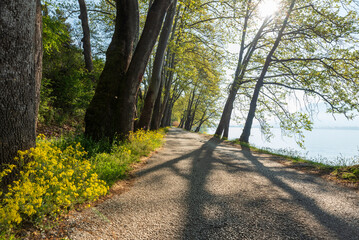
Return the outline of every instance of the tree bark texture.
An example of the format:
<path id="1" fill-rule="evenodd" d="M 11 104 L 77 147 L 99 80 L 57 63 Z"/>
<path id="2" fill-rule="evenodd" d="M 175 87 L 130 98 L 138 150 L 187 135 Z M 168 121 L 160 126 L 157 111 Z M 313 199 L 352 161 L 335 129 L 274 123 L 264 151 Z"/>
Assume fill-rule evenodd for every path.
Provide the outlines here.
<path id="1" fill-rule="evenodd" d="M 0 87 L 1 91 L 0 98 L 0 164 L 9 163 L 13 163 L 18 150 L 24 150 L 35 146 L 36 83 L 35 76 L 36 72 L 35 65 L 35 52 L 36 46 L 35 42 L 36 30 L 36 0 L 30 0 L 26 1 L 20 0 L 6 0 L 0 2 Z"/>
<path id="2" fill-rule="evenodd" d="M 166 12 L 171 2 L 170 0 L 155 0 L 149 11 L 141 37 L 136 47 L 136 37 L 138 30 L 138 22 L 139 16 L 138 5 L 138 1 L 128 0 L 116 0 L 117 15 L 115 27 L 115 32 L 106 54 L 106 63 L 95 92 L 95 95 L 90 104 L 85 117 L 86 129 L 85 134 L 97 140 L 104 138 L 108 138 L 112 140 L 116 134 L 121 137 L 128 135 L 129 131 L 133 131 L 136 105 L 136 97 L 148 60 L 158 36 Z"/>
<path id="3" fill-rule="evenodd" d="M 160 32 L 164 17 L 172 1 L 170 0 L 155 0 L 152 5 L 148 13 L 145 25 L 141 36 L 124 79 L 125 88 L 120 86 L 118 89 L 118 98 L 116 102 L 116 106 L 114 118 L 115 127 L 114 128 L 116 133 L 120 136 L 125 136 L 134 129 L 134 125 L 136 102 L 136 96 L 146 67 L 150 56 L 158 36 Z"/>
<path id="4" fill-rule="evenodd" d="M 85 119 L 85 134 L 96 140 L 107 138 L 112 139 L 115 133 L 114 124 L 114 115 L 116 103 L 118 100 L 118 89 L 127 89 L 126 83 L 124 80 L 126 72 L 130 64 L 132 57 L 133 50 L 136 40 L 136 35 L 139 30 L 137 24 L 139 16 L 138 3 L 137 1 L 124 0 L 117 0 L 116 2 L 117 6 L 116 11 L 117 16 L 115 24 L 115 31 L 106 53 L 106 61 L 104 69 L 99 79 L 95 92 L 95 94 L 86 112 Z"/>
<path id="5" fill-rule="evenodd" d="M 91 50 L 90 31 L 88 21 L 88 15 L 85 0 L 78 0 L 80 9 L 80 13 L 79 18 L 81 21 L 83 32 L 83 36 L 82 40 L 83 46 L 83 51 L 85 62 L 85 66 L 89 73 L 93 70 L 92 52 Z"/>
<path id="6" fill-rule="evenodd" d="M 153 66 L 152 76 L 150 82 L 149 86 L 144 103 L 144 106 L 140 117 L 139 124 L 139 128 L 150 129 L 150 125 L 153 113 L 154 107 L 162 80 L 162 72 L 164 60 L 169 38 L 171 32 L 176 9 L 177 0 L 174 0 L 168 12 L 167 13 L 165 21 L 163 25 L 159 41 Z"/>
<path id="7" fill-rule="evenodd" d="M 41 2 L 42 1 L 38 0 L 36 2 L 36 10 L 35 39 L 35 79 L 36 83 L 35 87 L 36 97 L 35 116 L 36 118 L 35 121 L 36 126 L 37 124 L 38 116 L 40 101 L 40 92 L 42 76 L 42 69 L 43 55 L 42 34 L 42 9 Z"/>
<path id="8" fill-rule="evenodd" d="M 255 114 L 258 99 L 261 88 L 263 85 L 264 78 L 266 74 L 272 60 L 272 57 L 280 43 L 281 40 L 285 29 L 287 25 L 296 0 L 292 0 L 287 14 L 279 31 L 275 42 L 273 46 L 268 54 L 259 79 L 257 81 L 251 101 L 250 106 L 250 108 L 247 117 L 244 128 L 240 137 L 240 141 L 248 143 L 252 125 Z"/>

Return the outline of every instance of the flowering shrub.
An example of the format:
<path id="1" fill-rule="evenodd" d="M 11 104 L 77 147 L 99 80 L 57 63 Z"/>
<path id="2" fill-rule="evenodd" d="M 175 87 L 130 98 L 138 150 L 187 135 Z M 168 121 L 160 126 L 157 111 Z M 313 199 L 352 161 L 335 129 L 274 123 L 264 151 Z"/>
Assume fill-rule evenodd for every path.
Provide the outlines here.
<path id="1" fill-rule="evenodd" d="M 125 177 L 131 169 L 131 164 L 140 160 L 140 157 L 146 155 L 155 149 L 161 146 L 165 131 L 148 131 L 140 130 L 130 134 L 128 140 L 110 145 L 105 142 L 95 143 L 83 137 L 52 140 L 45 140 L 44 136 L 39 136 L 37 140 L 37 147 L 24 151 L 19 151 L 15 160 L 18 166 L 9 164 L 0 174 L 0 180 L 18 167 L 18 179 L 11 184 L 6 193 L 2 193 L 0 188 L 0 233 L 7 229 L 11 229 L 22 222 L 40 223 L 45 217 L 55 219 L 60 214 L 75 204 L 87 201 L 94 201 L 108 192 L 108 186 Z M 92 154 L 89 156 L 78 141 L 81 140 Z"/>
<path id="2" fill-rule="evenodd" d="M 108 187 L 104 181 L 98 179 L 98 175 L 94 172 L 90 162 L 84 158 L 86 153 L 79 143 L 75 147 L 69 146 L 63 152 L 52 143 L 44 139 L 44 136 L 40 136 L 37 143 L 37 147 L 24 151 L 19 151 L 18 155 L 15 159 L 20 165 L 19 179 L 13 182 L 6 194 L 0 193 L 0 229 L 10 229 L 24 220 L 35 222 L 40 221 L 46 216 L 54 218 L 59 214 L 75 204 L 90 200 L 91 201 L 97 200 L 99 196 L 105 195 L 108 191 Z M 0 179 L 14 169 L 16 165 L 9 165 L 7 169 L 0 173 Z"/>
<path id="3" fill-rule="evenodd" d="M 135 132 L 131 132 L 129 136 L 129 142 L 125 145 L 128 149 L 132 151 L 133 154 L 142 156 L 148 154 L 155 149 L 161 146 L 164 133 L 163 131 L 146 131 L 142 129 Z"/>

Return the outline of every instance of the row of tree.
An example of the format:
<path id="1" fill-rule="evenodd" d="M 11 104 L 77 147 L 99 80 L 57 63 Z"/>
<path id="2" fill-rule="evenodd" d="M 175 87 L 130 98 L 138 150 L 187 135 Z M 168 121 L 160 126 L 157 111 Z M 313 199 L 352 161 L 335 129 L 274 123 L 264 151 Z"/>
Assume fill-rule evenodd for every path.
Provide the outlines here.
<path id="1" fill-rule="evenodd" d="M 299 135 L 298 143 L 302 144 L 301 131 L 311 129 L 310 112 L 291 112 L 288 108 L 288 96 L 302 92 L 305 99 L 319 98 L 328 104 L 328 111 L 345 114 L 350 118 L 352 113 L 358 110 L 358 52 L 356 48 L 358 27 L 358 16 L 351 1 L 319 0 L 281 0 L 277 13 L 261 17 L 259 9 L 264 0 L 222 0 L 218 1 L 202 0 L 197 1 L 185 0 L 134 0 L 69 1 L 65 3 L 32 0 L 25 3 L 17 1 L 0 2 L 1 19 L 0 32 L 4 37 L 0 38 L 1 66 L 0 86 L 4 93 L 0 97 L 0 106 L 2 126 L 0 130 L 0 163 L 11 162 L 17 151 L 34 146 L 37 115 L 40 110 L 39 121 L 50 121 L 54 115 L 84 118 L 86 136 L 97 140 L 123 138 L 130 132 L 140 128 L 153 129 L 170 125 L 176 119 L 184 129 L 198 131 L 201 127 L 213 125 L 219 119 L 216 136 L 227 138 L 234 109 L 240 108 L 243 115 L 244 128 L 240 141 L 248 142 L 254 118 L 260 122 L 264 132 L 268 131 L 268 120 L 277 117 L 283 129 Z M 225 71 L 234 60 L 226 50 L 228 43 L 236 43 L 239 47 L 239 53 L 235 58 L 236 66 L 232 81 L 224 91 Z M 224 94 L 227 98 L 221 108 Z M 80 16 L 76 22 L 73 16 Z"/>
<path id="2" fill-rule="evenodd" d="M 358 71 L 358 53 L 356 36 L 358 32 L 358 15 L 351 1 L 321 1 L 309 0 L 303 1 L 289 0 L 280 2 L 280 7 L 275 14 L 265 17 L 256 18 L 255 14 L 260 5 L 260 1 L 249 0 L 241 2 L 245 13 L 242 19 L 240 49 L 236 70 L 219 124 L 216 131 L 217 136 L 227 138 L 228 134 L 231 115 L 236 97 L 247 114 L 244 118 L 244 128 L 239 141 L 248 142 L 254 117 L 258 119 L 265 133 L 268 129 L 267 119 L 278 118 L 282 129 L 292 133 L 300 134 L 297 143 L 302 144 L 303 140 L 302 129 L 310 130 L 312 126 L 310 119 L 311 109 L 306 112 L 289 112 L 288 107 L 288 96 L 303 92 L 304 100 L 312 101 L 316 98 L 326 103 L 329 112 L 345 114 L 348 118 L 352 118 L 359 108 L 358 95 L 359 86 Z"/>
<path id="3" fill-rule="evenodd" d="M 215 101 L 219 94 L 220 69 L 223 46 L 210 42 L 215 38 L 219 39 L 221 35 L 216 33 L 215 28 L 201 23 L 211 7 L 204 2 L 159 0 L 155 1 L 103 1 L 87 2 L 80 0 L 63 3 L 52 1 L 20 3 L 16 2 L 1 4 L 1 15 L 5 18 L 1 26 L 2 35 L 6 36 L 0 43 L 2 50 L 1 60 L 2 88 L 6 94 L 1 96 L 1 116 L 4 123 L 1 129 L 1 163 L 10 163 L 19 149 L 27 149 L 35 145 L 36 122 L 45 123 L 63 123 L 64 118 L 85 118 L 85 135 L 97 140 L 105 138 L 112 140 L 116 137 L 122 138 L 137 128 L 154 129 L 172 124 L 172 116 L 177 114 L 179 118 L 186 118 L 186 128 L 190 129 L 196 125 L 198 129 L 216 113 Z M 104 29 L 108 31 L 113 30 L 113 36 L 109 39 Z M 103 48 L 110 41 L 104 60 Z M 184 110 L 179 103 L 189 102 Z M 80 22 L 74 21 L 73 16 L 79 16 Z M 105 34 L 102 41 L 98 41 L 101 34 Z M 42 86 L 40 102 L 40 82 Z M 81 41 L 76 41 L 81 35 Z M 43 56 L 43 69 L 41 62 Z"/>

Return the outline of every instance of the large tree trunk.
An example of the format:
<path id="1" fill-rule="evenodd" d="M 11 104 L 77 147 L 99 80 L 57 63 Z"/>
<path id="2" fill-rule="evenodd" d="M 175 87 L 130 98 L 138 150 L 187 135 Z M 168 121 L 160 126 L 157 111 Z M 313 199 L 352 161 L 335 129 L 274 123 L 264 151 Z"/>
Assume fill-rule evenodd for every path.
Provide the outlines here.
<path id="1" fill-rule="evenodd" d="M 148 60 L 158 36 L 166 12 L 171 3 L 171 0 L 155 0 L 150 8 L 142 34 L 133 54 L 133 51 L 137 36 L 139 15 L 138 8 L 138 2 L 131 0 L 117 0 L 116 4 L 117 12 L 115 31 L 112 41 L 107 51 L 107 60 L 93 99 L 90 104 L 85 116 L 86 130 L 86 134 L 95 139 L 99 139 L 106 137 L 112 140 L 115 134 L 121 137 L 127 136 L 130 131 L 133 131 L 136 105 L 136 98 L 138 91 Z"/>
<path id="2" fill-rule="evenodd" d="M 266 74 L 272 60 L 272 57 L 276 50 L 279 45 L 283 35 L 283 33 L 286 27 L 290 16 L 294 7 L 295 3 L 296 0 L 292 0 L 287 14 L 284 20 L 273 46 L 271 50 L 268 54 L 263 68 L 260 76 L 256 84 L 253 95 L 251 100 L 250 107 L 245 124 L 244 128 L 240 137 L 240 141 L 248 143 L 252 125 L 255 114 L 258 99 L 261 88 L 263 85 L 264 78 Z"/>
<path id="3" fill-rule="evenodd" d="M 129 0 L 119 0 L 115 3 L 117 4 L 116 12 L 117 16 L 115 24 L 115 31 L 111 42 L 106 53 L 106 61 L 104 69 L 99 79 L 94 96 L 86 112 L 85 119 L 85 134 L 96 140 L 103 138 L 109 138 L 111 141 L 115 133 L 114 124 L 114 115 L 116 103 L 118 100 L 118 89 L 129 89 L 125 81 L 124 82 L 125 75 L 131 61 L 137 33 L 139 31 L 137 22 L 139 21 L 138 2 Z"/>
<path id="4" fill-rule="evenodd" d="M 88 21 L 88 15 L 85 0 L 78 0 L 80 9 L 80 13 L 79 18 L 81 20 L 83 32 L 83 37 L 81 41 L 83 42 L 83 51 L 85 62 L 85 66 L 89 73 L 93 70 L 93 65 L 91 49 L 90 35 L 90 31 Z"/>
<path id="5" fill-rule="evenodd" d="M 118 98 L 116 102 L 115 116 L 114 119 L 115 126 L 114 128 L 116 133 L 120 136 L 126 136 L 131 131 L 133 131 L 135 114 L 136 100 L 137 93 L 148 61 L 160 31 L 165 14 L 171 4 L 171 0 L 155 0 L 150 8 L 142 34 L 135 51 L 127 72 L 126 73 L 124 80 L 126 88 L 120 86 L 118 89 Z"/>
<path id="6" fill-rule="evenodd" d="M 30 0 L 26 1 L 20 0 L 0 1 L 0 87 L 1 91 L 0 98 L 0 164 L 9 163 L 13 163 L 13 160 L 18 150 L 24 150 L 35 146 L 36 97 L 35 62 L 35 52 L 36 46 L 35 42 L 36 24 L 36 0 Z"/>
<path id="7" fill-rule="evenodd" d="M 171 31 L 176 9 L 177 0 L 174 0 L 169 11 L 168 11 L 165 22 L 164 22 L 157 49 L 150 83 L 146 97 L 144 103 L 144 105 L 139 122 L 139 128 L 149 129 L 153 113 L 154 107 L 162 80 L 162 71 L 164 59 L 169 38 Z"/>
<path id="8" fill-rule="evenodd" d="M 36 120 L 35 118 L 35 122 L 37 125 L 40 100 L 40 91 L 42 76 L 42 69 L 43 55 L 42 34 L 42 9 L 41 2 L 42 1 L 38 0 L 36 2 L 36 10 L 35 39 L 35 82 L 36 80 L 35 89 L 36 97 L 35 114 Z"/>

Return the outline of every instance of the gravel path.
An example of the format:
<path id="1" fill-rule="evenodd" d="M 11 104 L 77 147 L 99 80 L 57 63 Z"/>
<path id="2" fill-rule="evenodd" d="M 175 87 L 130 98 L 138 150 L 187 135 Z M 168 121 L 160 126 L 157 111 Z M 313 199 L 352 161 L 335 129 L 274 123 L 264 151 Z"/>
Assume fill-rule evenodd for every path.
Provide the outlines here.
<path id="1" fill-rule="evenodd" d="M 286 167 L 274 161 L 269 160 L 270 155 L 252 153 L 200 135 L 173 128 L 169 131 L 164 148 L 150 158 L 147 165 L 138 172 L 138 177 L 134 185 L 129 191 L 109 199 L 95 207 L 87 209 L 72 216 L 68 221 L 71 227 L 69 239 L 230 239 L 359 239 L 359 195 L 355 192 L 313 176 L 308 175 Z"/>

